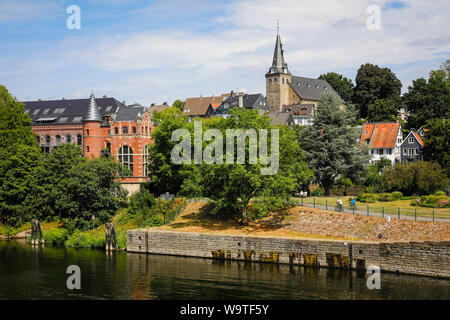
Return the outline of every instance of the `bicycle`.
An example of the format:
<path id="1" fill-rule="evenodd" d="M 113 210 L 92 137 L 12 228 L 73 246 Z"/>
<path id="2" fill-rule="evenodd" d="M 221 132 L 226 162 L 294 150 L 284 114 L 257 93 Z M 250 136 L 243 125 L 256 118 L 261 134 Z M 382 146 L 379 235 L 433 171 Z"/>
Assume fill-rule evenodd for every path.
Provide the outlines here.
<path id="1" fill-rule="evenodd" d="M 335 208 L 335 211 L 339 212 L 343 212 L 344 210 L 343 205 L 342 204 L 338 204 Z"/>
<path id="2" fill-rule="evenodd" d="M 355 204 L 351 203 L 350 204 L 350 209 L 355 211 L 358 210 L 358 207 L 356 203 Z"/>

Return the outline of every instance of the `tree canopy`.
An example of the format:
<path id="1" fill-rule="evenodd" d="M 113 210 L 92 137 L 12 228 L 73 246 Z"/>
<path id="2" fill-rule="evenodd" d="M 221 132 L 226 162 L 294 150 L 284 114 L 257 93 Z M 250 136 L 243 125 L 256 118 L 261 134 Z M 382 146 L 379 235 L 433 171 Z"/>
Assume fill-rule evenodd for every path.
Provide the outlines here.
<path id="1" fill-rule="evenodd" d="M 333 72 L 328 72 L 330 73 L 320 75 L 319 78 L 320 79 L 327 81 L 344 101 L 349 102 L 352 100 L 353 95 L 354 85 L 352 80 L 347 78 L 340 74 Z"/>
<path id="2" fill-rule="evenodd" d="M 385 99 L 391 99 L 397 106 L 400 102 L 400 97 L 402 85 L 400 81 L 390 69 L 386 68 L 381 68 L 377 65 L 373 65 L 368 63 L 369 64 L 362 65 L 359 69 L 355 80 L 356 84 L 353 97 L 353 101 L 358 107 L 360 117 L 365 118 L 367 117 L 369 106 L 378 100 Z"/>
<path id="3" fill-rule="evenodd" d="M 446 173 L 450 178 L 450 119 L 432 119 L 426 122 L 426 126 L 425 137 L 424 141 L 425 145 L 423 152 L 424 160 L 429 161 L 436 161 L 443 167 Z"/>
<path id="4" fill-rule="evenodd" d="M 351 105 L 341 108 L 343 101 L 337 95 L 330 93 L 323 93 L 314 120 L 313 125 L 304 130 L 302 140 L 302 145 L 306 153 L 306 159 L 308 163 L 314 170 L 316 179 L 324 189 L 326 195 L 329 195 L 335 180 L 339 175 L 343 175 L 356 181 L 362 176 L 368 163 L 369 157 L 367 150 L 360 147 L 358 140 L 360 134 L 359 130 L 351 125 L 355 120 L 355 111 Z"/>
<path id="5" fill-rule="evenodd" d="M 391 99 L 380 99 L 382 100 L 377 100 L 368 106 L 367 121 L 370 122 L 385 122 L 396 121 L 398 117 L 398 113 L 397 106 L 395 101 Z"/>

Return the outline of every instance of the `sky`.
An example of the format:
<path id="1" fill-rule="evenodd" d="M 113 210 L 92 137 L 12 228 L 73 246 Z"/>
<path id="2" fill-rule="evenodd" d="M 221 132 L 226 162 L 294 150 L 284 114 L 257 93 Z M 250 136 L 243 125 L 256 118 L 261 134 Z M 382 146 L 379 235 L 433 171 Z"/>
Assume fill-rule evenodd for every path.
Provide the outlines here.
<path id="1" fill-rule="evenodd" d="M 243 90 L 248 93 L 265 93 L 265 74 L 271 65 L 277 30 L 277 19 L 286 61 L 293 75 L 316 78 L 323 73 L 337 72 L 354 80 L 358 69 L 364 62 L 390 68 L 401 81 L 404 93 L 415 78 L 427 78 L 430 70 L 438 69 L 442 63 L 450 58 L 450 0 L 186 0 L 58 0 L 0 0 L 0 83 L 20 100 L 88 98 L 92 89 L 97 97 L 110 96 L 130 104 L 137 102 L 143 105 L 157 104 L 192 97 L 217 95 L 235 90 Z M 72 5 L 80 7 L 80 29 L 68 29 L 67 24 L 74 12 L 66 10 Z M 379 19 L 373 20 L 374 11 L 368 10 L 373 5 L 380 9 Z M 369 28 L 368 21 L 380 21 L 379 28 Z"/>

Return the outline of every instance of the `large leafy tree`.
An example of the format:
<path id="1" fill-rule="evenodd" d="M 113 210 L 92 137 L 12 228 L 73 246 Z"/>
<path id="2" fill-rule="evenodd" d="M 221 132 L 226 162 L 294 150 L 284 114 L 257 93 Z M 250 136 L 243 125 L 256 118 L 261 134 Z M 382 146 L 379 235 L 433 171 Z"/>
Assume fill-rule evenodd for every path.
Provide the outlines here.
<path id="1" fill-rule="evenodd" d="M 172 107 L 175 107 L 182 111 L 183 111 L 184 107 L 184 102 L 178 99 L 174 101 Z"/>
<path id="2" fill-rule="evenodd" d="M 174 194 L 178 193 L 183 180 L 180 170 L 182 166 L 173 163 L 171 159 L 171 151 L 178 142 L 172 141 L 172 133 L 177 129 L 185 128 L 188 122 L 186 116 L 177 108 L 168 108 L 160 112 L 155 112 L 153 117 L 159 124 L 152 134 L 153 143 L 149 145 L 149 171 L 150 181 L 148 185 L 152 193 L 159 194 L 169 192 Z"/>
<path id="3" fill-rule="evenodd" d="M 262 175 L 261 169 L 266 166 L 259 160 L 255 163 L 249 163 L 249 140 L 245 140 L 245 163 L 239 164 L 236 160 L 230 164 L 226 163 L 227 154 L 223 153 L 223 164 L 213 164 L 189 165 L 185 167 L 185 171 L 189 173 L 183 184 L 182 191 L 186 194 L 200 194 L 213 200 L 214 206 L 213 213 L 222 212 L 232 215 L 236 214 L 242 223 L 246 225 L 248 218 L 249 200 L 259 196 L 267 201 L 276 199 L 284 201 L 288 200 L 297 187 L 312 179 L 312 174 L 304 159 L 304 155 L 297 142 L 294 131 L 284 126 L 272 127 L 267 116 L 259 116 L 255 110 L 243 110 L 235 107 L 230 113 L 230 119 L 219 118 L 203 120 L 203 129 L 218 129 L 226 140 L 226 129 L 255 129 L 258 133 L 258 129 L 279 129 L 279 150 L 275 151 L 279 156 L 279 169 L 271 175 Z M 267 141 L 269 154 L 271 153 L 272 137 L 269 132 Z"/>
<path id="4" fill-rule="evenodd" d="M 353 101 L 358 107 L 360 117 L 365 118 L 367 117 L 369 106 L 378 100 L 385 99 L 389 99 L 395 102 L 396 105 L 400 103 L 400 96 L 402 85 L 401 83 L 394 73 L 389 68 L 380 68 L 378 65 L 366 64 L 360 67 L 355 80 L 356 84 L 353 97 Z"/>
<path id="5" fill-rule="evenodd" d="M 423 78 L 421 78 L 414 80 L 412 86 L 408 86 L 408 92 L 404 94 L 404 103 L 409 115 L 407 121 L 407 127 L 417 129 L 425 125 L 428 120 L 436 118 L 450 118 L 450 81 L 447 74 L 444 70 L 437 70 L 435 71 L 431 71 L 428 81 Z"/>
<path id="6" fill-rule="evenodd" d="M 396 121 L 398 116 L 398 112 L 395 100 L 389 99 L 382 99 L 374 102 L 368 106 L 368 110 L 367 119 L 368 122 L 381 122 Z"/>
<path id="7" fill-rule="evenodd" d="M 423 152 L 424 158 L 427 161 L 436 161 L 443 167 L 446 173 L 450 178 L 450 119 L 431 119 L 426 124 L 427 131 L 426 132 L 424 141 L 425 145 Z"/>
<path id="8" fill-rule="evenodd" d="M 337 95 L 330 93 L 326 93 L 321 96 L 321 100 L 314 119 L 313 125 L 309 127 L 304 131 L 302 140 L 303 140 L 302 146 L 306 152 L 306 159 L 308 163 L 314 170 L 316 179 L 324 189 L 326 195 L 329 195 L 336 178 L 341 175 L 356 181 L 364 174 L 369 158 L 367 150 L 361 148 L 357 140 L 360 133 L 356 127 L 351 126 L 355 119 L 355 112 L 351 104 L 342 109 L 343 101 Z"/>
<path id="9" fill-rule="evenodd" d="M 354 85 L 351 79 L 349 79 L 340 74 L 333 72 L 328 72 L 330 73 L 320 75 L 319 78 L 328 82 L 344 101 L 349 102 L 351 101 L 353 95 Z"/>

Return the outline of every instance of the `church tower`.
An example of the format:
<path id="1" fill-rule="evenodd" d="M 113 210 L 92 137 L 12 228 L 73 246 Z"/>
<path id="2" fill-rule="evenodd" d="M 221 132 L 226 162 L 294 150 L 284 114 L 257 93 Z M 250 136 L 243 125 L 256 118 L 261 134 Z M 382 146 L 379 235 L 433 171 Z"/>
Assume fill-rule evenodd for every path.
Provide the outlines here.
<path id="1" fill-rule="evenodd" d="M 281 40 L 279 33 L 277 31 L 277 35 L 272 65 L 266 75 L 266 98 L 271 108 L 271 112 L 282 112 L 282 105 L 289 105 L 289 84 L 292 78 L 292 74 L 289 72 L 287 63 L 285 63 Z"/>
<path id="2" fill-rule="evenodd" d="M 102 146 L 101 133 L 101 127 L 102 119 L 97 106 L 93 92 L 92 92 L 90 96 L 90 100 L 89 105 L 83 118 L 83 156 L 88 157 L 100 157 L 101 153 Z"/>

